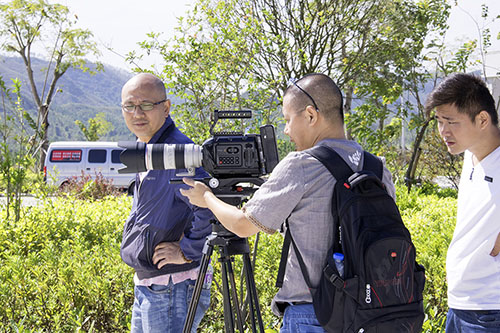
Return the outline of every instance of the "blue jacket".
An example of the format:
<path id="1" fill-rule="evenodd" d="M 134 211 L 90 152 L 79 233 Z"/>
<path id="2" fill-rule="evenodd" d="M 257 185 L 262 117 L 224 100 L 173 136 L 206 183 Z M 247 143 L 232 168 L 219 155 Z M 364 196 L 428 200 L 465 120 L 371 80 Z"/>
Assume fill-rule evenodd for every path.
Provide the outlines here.
<path id="1" fill-rule="evenodd" d="M 176 173 L 187 171 L 183 170 L 150 170 L 141 183 L 137 174 L 136 183 L 131 213 L 125 224 L 120 252 L 122 260 L 128 265 L 134 268 L 140 280 L 141 279 L 188 270 L 198 266 L 202 255 L 202 250 L 207 237 L 211 232 L 210 220 L 214 217 L 209 210 L 191 205 L 186 197 L 182 196 L 179 191 L 180 188 L 188 188 L 183 184 L 169 184 L 170 179 L 176 178 Z M 173 264 L 168 264 L 159 269 L 151 262 L 155 247 L 161 242 L 167 242 L 178 241 L 183 233 L 185 235 L 180 242 L 181 249 L 186 257 L 193 260 L 193 262 L 179 265 Z M 157 143 L 165 131 L 170 131 L 162 143 L 178 143 L 185 144 L 193 142 L 176 128 L 171 118 L 167 117 L 164 124 L 148 143 Z M 208 177 L 207 173 L 201 168 L 196 168 L 196 178 Z"/>

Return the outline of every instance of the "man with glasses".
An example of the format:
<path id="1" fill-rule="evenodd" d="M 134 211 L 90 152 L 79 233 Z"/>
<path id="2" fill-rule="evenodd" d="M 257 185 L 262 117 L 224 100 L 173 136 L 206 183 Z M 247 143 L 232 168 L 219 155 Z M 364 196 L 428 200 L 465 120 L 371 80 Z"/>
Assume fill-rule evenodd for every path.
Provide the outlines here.
<path id="1" fill-rule="evenodd" d="M 214 217 L 209 210 L 192 206 L 184 196 L 180 195 L 179 189 L 185 185 L 176 185 L 169 182 L 179 170 L 151 170 L 137 175 L 131 214 L 125 223 L 120 253 L 123 261 L 135 270 L 134 281 L 135 285 L 131 332 L 182 332 L 190 301 L 199 270 L 199 263 L 206 238 L 211 232 L 210 220 Z M 122 113 L 128 128 L 136 135 L 139 141 L 149 143 L 187 144 L 193 142 L 177 129 L 169 114 L 171 103 L 167 98 L 163 82 L 153 74 L 141 73 L 130 79 L 122 88 Z M 209 274 L 205 279 L 193 325 L 192 331 L 195 331 L 209 305 L 211 277 Z M 196 172 L 196 177 L 207 177 L 206 173 L 200 167 Z"/>
<path id="2" fill-rule="evenodd" d="M 363 149 L 356 142 L 347 140 L 345 136 L 342 97 L 340 90 L 328 76 L 316 73 L 307 75 L 289 86 L 284 95 L 282 111 L 285 121 L 284 133 L 295 143 L 297 151 L 289 154 L 276 166 L 271 176 L 254 194 L 241 210 L 221 201 L 202 183 L 184 177 L 184 182 L 193 188 L 180 192 L 187 196 L 192 204 L 209 208 L 226 228 L 241 237 L 247 237 L 261 231 L 271 234 L 278 230 L 286 219 L 295 244 L 308 268 L 309 279 L 312 285 L 317 286 L 324 266 L 324 259 L 333 242 L 333 219 L 331 207 L 334 186 L 336 181 L 322 163 L 304 151 L 316 145 L 323 145 L 334 149 L 349 165 L 355 171 L 359 171 L 363 165 Z M 293 248 L 289 251 L 283 284 L 271 303 L 274 314 L 284 316 L 281 332 L 323 332 L 322 328 L 318 322 L 314 312 L 311 295 L 302 273 L 296 254 Z M 393 198 L 395 191 L 390 172 L 383 167 L 383 181 Z"/>

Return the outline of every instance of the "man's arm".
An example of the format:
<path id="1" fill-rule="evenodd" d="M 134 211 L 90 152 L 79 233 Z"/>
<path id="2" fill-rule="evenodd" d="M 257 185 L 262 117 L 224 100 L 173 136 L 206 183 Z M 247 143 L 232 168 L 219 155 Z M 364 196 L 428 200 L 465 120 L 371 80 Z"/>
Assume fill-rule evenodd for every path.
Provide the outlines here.
<path id="1" fill-rule="evenodd" d="M 226 203 L 215 196 L 208 186 L 202 183 L 189 178 L 183 178 L 184 183 L 192 187 L 188 190 L 180 189 L 180 193 L 188 198 L 190 203 L 197 206 L 207 208 L 211 210 L 222 225 L 227 229 L 240 237 L 248 237 L 258 232 L 259 230 L 251 221 L 247 219 L 243 212 L 235 206 Z"/>

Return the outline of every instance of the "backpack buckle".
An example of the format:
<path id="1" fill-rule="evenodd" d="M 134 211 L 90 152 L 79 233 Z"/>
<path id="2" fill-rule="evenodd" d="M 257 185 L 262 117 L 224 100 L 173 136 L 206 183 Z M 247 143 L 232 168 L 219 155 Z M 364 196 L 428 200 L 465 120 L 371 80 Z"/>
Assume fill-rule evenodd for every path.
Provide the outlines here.
<path id="1" fill-rule="evenodd" d="M 338 289 L 343 289 L 344 287 L 344 280 L 337 274 L 327 265 L 323 270 L 324 273 L 330 282 L 331 283 Z"/>

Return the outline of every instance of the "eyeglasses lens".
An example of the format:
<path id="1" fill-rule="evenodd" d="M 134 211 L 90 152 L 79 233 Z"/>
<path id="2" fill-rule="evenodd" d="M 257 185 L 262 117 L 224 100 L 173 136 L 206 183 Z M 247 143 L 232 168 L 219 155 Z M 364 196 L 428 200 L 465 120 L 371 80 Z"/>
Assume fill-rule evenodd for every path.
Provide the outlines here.
<path id="1" fill-rule="evenodd" d="M 130 113 L 134 112 L 136 107 L 138 106 L 142 111 L 149 111 L 153 109 L 154 108 L 154 104 L 150 103 L 141 103 L 143 104 L 136 105 L 132 104 L 128 105 L 124 105 L 122 106 L 123 110 Z"/>

